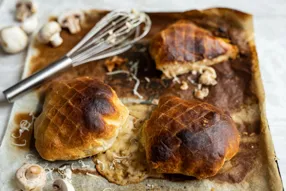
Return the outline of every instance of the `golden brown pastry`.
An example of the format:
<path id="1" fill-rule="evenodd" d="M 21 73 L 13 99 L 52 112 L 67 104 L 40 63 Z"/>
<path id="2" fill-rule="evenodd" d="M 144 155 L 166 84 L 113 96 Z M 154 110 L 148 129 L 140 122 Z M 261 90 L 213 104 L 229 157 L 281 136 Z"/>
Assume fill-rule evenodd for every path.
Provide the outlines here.
<path id="1" fill-rule="evenodd" d="M 150 118 L 145 124 L 142 131 L 142 139 L 146 152 L 146 156 L 149 163 L 150 167 L 160 173 L 182 174 L 195 177 L 200 179 L 214 176 L 221 168 L 226 160 L 229 160 L 238 152 L 240 139 L 239 133 L 233 121 L 229 115 L 214 106 L 207 103 L 196 101 L 186 101 L 174 96 L 165 96 L 160 98 L 158 107 L 153 112 Z"/>
<path id="2" fill-rule="evenodd" d="M 127 119 L 129 112 L 127 108 L 123 105 L 111 87 L 97 80 L 85 77 L 78 78 L 66 81 L 59 81 L 53 82 L 47 92 L 42 112 L 35 122 L 35 128 L 34 132 L 36 148 L 42 158 L 50 161 L 59 160 L 73 160 L 91 156 L 106 150 L 111 147 L 115 140 L 120 129 Z"/>
<path id="3" fill-rule="evenodd" d="M 156 68 L 162 71 L 167 78 L 172 78 L 178 75 L 182 74 L 187 73 L 192 70 L 198 70 L 200 65 L 208 66 L 233 58 L 237 55 L 237 48 L 220 38 L 214 36 L 208 31 L 204 29 L 197 26 L 190 21 L 184 20 L 180 20 L 175 23 L 171 25 L 154 37 L 151 43 L 150 49 L 150 53 L 156 63 Z"/>

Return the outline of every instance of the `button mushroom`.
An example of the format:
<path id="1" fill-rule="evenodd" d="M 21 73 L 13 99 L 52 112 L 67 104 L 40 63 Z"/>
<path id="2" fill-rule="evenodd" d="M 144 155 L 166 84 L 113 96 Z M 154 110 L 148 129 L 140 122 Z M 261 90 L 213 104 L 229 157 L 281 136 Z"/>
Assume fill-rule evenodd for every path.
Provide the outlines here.
<path id="1" fill-rule="evenodd" d="M 36 30 L 38 24 L 38 20 L 36 14 L 33 15 L 24 20 L 22 24 L 21 23 L 21 28 L 28 34 L 30 34 Z"/>
<path id="2" fill-rule="evenodd" d="M 62 14 L 58 17 L 58 21 L 63 28 L 68 28 L 71 34 L 75 34 L 81 31 L 81 27 L 80 24 L 84 19 L 84 13 L 81 11 L 69 11 Z"/>
<path id="3" fill-rule="evenodd" d="M 17 170 L 16 174 L 16 178 L 17 184 L 21 190 L 26 191 L 41 191 L 44 186 L 46 182 L 46 174 L 44 169 L 40 166 L 36 164 L 26 164 Z"/>
<path id="4" fill-rule="evenodd" d="M 75 191 L 74 187 L 73 186 L 68 180 L 64 179 L 58 179 L 54 181 L 53 186 L 53 190 L 56 191 Z"/>
<path id="5" fill-rule="evenodd" d="M 28 43 L 28 37 L 26 34 L 20 27 L 16 26 L 11 26 L 5 28 L 0 31 L 0 43 L 4 51 L 8 53 L 17 53 L 23 50 L 27 47 Z"/>
<path id="6" fill-rule="evenodd" d="M 39 42 L 45 44 L 51 43 L 54 47 L 56 47 L 62 44 L 63 40 L 60 35 L 61 28 L 59 24 L 58 23 L 54 21 L 50 21 L 41 28 L 39 32 L 37 37 Z"/>
<path id="7" fill-rule="evenodd" d="M 18 0 L 17 4 L 16 5 L 16 19 L 19 21 L 23 21 L 27 18 L 29 17 L 36 12 L 36 7 L 33 1 L 31 0 Z"/>

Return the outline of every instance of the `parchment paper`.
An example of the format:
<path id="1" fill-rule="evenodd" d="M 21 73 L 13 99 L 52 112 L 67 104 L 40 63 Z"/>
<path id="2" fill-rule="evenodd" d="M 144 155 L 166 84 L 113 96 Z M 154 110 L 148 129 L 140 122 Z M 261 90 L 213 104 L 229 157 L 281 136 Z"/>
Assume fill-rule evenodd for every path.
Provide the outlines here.
<path id="1" fill-rule="evenodd" d="M 268 120 L 269 120 L 273 138 L 280 163 L 280 170 L 283 177 L 286 171 L 286 153 L 285 151 L 286 143 L 285 139 L 286 131 L 285 127 L 286 123 L 285 111 L 286 105 L 284 84 L 286 79 L 285 73 L 286 69 L 285 62 L 286 58 L 285 49 L 286 41 L 285 36 L 286 32 L 285 1 L 282 0 L 270 3 L 267 1 L 212 1 L 200 1 L 195 3 L 191 1 L 113 1 L 61 1 L 61 6 L 57 6 L 59 1 L 53 0 L 51 1 L 44 1 L 38 2 L 40 11 L 39 16 L 41 21 L 45 21 L 50 13 L 56 13 L 69 8 L 102 8 L 113 9 L 111 8 L 133 7 L 145 10 L 158 10 L 162 11 L 179 10 L 183 10 L 195 8 L 203 8 L 213 6 L 227 6 L 244 10 L 254 14 L 255 15 L 256 43 L 260 60 L 260 64 L 263 76 L 264 85 L 266 90 Z M 1 75 L 0 86 L 0 91 L 19 80 L 20 72 L 23 68 L 25 52 L 17 55 L 6 55 L 0 51 L 0 77 Z M 0 28 L 13 23 L 13 8 L 16 1 L 5 0 L 0 7 Z M 0 108 L 0 123 L 2 130 L 7 124 L 7 118 L 10 113 L 9 105 L 2 104 Z M 3 172 L 3 166 L 0 166 L 0 185 L 7 185 L 7 174 Z M 21 104 L 28 103 L 24 100 L 17 102 L 18 108 L 23 108 Z M 8 157 L 0 153 L 1 161 L 6 161 Z M 14 157 L 15 161 L 24 154 L 19 152 Z M 1 190 L 7 190 L 6 187 L 1 186 Z M 28 104 L 29 108 L 34 106 Z"/>

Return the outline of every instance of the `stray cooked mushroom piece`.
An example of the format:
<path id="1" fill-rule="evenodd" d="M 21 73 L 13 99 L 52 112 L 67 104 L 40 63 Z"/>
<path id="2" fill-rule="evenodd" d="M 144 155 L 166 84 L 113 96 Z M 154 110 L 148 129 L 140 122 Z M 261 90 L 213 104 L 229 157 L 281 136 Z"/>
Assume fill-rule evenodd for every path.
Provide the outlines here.
<path id="1" fill-rule="evenodd" d="M 10 53 L 17 53 L 23 50 L 27 47 L 28 43 L 28 37 L 26 34 L 20 27 L 16 26 L 11 26 L 5 28 L 0 31 L 0 44 L 5 52 Z"/>
<path id="2" fill-rule="evenodd" d="M 33 1 L 31 0 L 18 0 L 17 4 L 16 5 L 16 19 L 19 21 L 23 21 L 32 15 L 36 12 L 36 7 Z"/>
<path id="3" fill-rule="evenodd" d="M 208 96 L 209 92 L 209 89 L 205 87 L 203 88 L 199 89 L 201 88 L 196 88 L 194 91 L 194 96 L 199 99 L 203 100 L 204 98 Z"/>
<path id="4" fill-rule="evenodd" d="M 74 187 L 73 186 L 68 180 L 64 179 L 58 179 L 54 181 L 53 184 L 53 190 L 56 191 L 75 191 Z"/>
<path id="5" fill-rule="evenodd" d="M 216 73 L 214 69 L 210 67 L 206 67 L 202 70 L 204 70 L 202 74 L 199 79 L 199 83 L 201 84 L 208 85 L 215 85 L 217 84 L 216 77 L 217 77 Z"/>
<path id="6" fill-rule="evenodd" d="M 16 181 L 19 188 L 24 191 L 38 191 L 42 190 L 42 189 L 46 183 L 46 174 L 44 169 L 40 166 L 36 164 L 24 164 L 22 167 L 17 170 L 16 175 Z"/>
<path id="7" fill-rule="evenodd" d="M 62 14 L 58 17 L 58 21 L 63 28 L 68 28 L 71 34 L 75 34 L 81 31 L 81 27 L 80 24 L 84 19 L 84 13 L 81 11 L 69 11 Z"/>
<path id="8" fill-rule="evenodd" d="M 36 15 L 36 14 L 33 15 L 29 17 L 30 18 L 25 19 L 21 25 L 21 28 L 28 34 L 29 34 L 33 33 L 36 29 L 38 25 L 38 19 Z"/>
<path id="9" fill-rule="evenodd" d="M 181 90 L 186 90 L 190 87 L 188 87 L 188 83 L 186 81 L 182 81 L 182 85 L 180 87 Z"/>
<path id="10" fill-rule="evenodd" d="M 39 42 L 45 44 L 51 43 L 54 47 L 56 47 L 62 44 L 63 40 L 60 35 L 61 28 L 59 24 L 57 22 L 53 21 L 46 23 L 40 30 L 37 37 Z"/>

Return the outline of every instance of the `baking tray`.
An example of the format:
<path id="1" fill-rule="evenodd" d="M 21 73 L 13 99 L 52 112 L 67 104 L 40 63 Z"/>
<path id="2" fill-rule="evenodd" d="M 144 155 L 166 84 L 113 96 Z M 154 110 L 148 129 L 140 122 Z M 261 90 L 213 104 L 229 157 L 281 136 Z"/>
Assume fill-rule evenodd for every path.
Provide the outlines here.
<path id="1" fill-rule="evenodd" d="M 31 93 L 14 103 L 5 137 L 0 152 L 0 174 L 1 190 L 15 190 L 15 172 L 24 162 L 31 162 L 39 164 L 47 169 L 48 182 L 44 190 L 51 190 L 51 180 L 61 176 L 56 172 L 51 173 L 52 168 L 57 168 L 64 164 L 73 164 L 75 169 L 72 177 L 72 181 L 77 190 L 102 190 L 109 188 L 116 190 L 282 190 L 282 182 L 276 162 L 276 158 L 265 113 L 265 100 L 254 41 L 254 35 L 252 19 L 251 15 L 234 10 L 222 8 L 213 8 L 204 10 L 195 10 L 179 13 L 150 13 L 153 24 L 152 29 L 149 35 L 128 52 L 123 55 L 134 61 L 139 60 L 139 74 L 143 80 L 144 75 L 150 77 L 154 85 L 148 87 L 141 85 L 138 91 L 142 93 L 145 100 L 167 94 L 177 95 L 185 99 L 193 99 L 192 94 L 194 87 L 190 87 L 188 91 L 182 92 L 178 90 L 179 85 L 168 81 L 163 85 L 157 85 L 161 73 L 154 69 L 154 64 L 148 53 L 148 43 L 151 37 L 169 24 L 179 19 L 188 19 L 202 27 L 211 31 L 217 36 L 229 39 L 240 48 L 240 55 L 237 59 L 214 66 L 218 74 L 218 85 L 212 89 L 209 97 L 205 100 L 230 112 L 237 125 L 242 137 L 240 151 L 237 156 L 225 165 L 218 175 L 212 178 L 203 180 L 196 180 L 192 178 L 179 176 L 170 176 L 163 179 L 154 179 L 150 178 L 140 183 L 123 186 L 110 183 L 104 178 L 97 174 L 91 158 L 83 159 L 84 163 L 91 167 L 85 169 L 76 161 L 47 162 L 39 157 L 33 146 L 33 139 L 24 147 L 19 147 L 11 144 L 17 142 L 11 135 L 16 132 L 20 121 L 24 119 L 32 122 L 31 114 L 36 115 L 40 100 L 37 92 Z M 88 30 L 91 25 L 87 24 L 82 32 L 75 37 L 70 36 L 67 32 L 63 31 L 64 44 L 59 48 L 53 49 L 33 41 L 29 48 L 22 78 L 24 78 L 60 57 L 72 47 Z M 70 70 L 57 76 L 54 80 L 63 80 L 85 75 L 101 79 L 113 87 L 121 99 L 125 102 L 132 102 L 137 103 L 142 101 L 132 94 L 132 83 L 128 86 L 122 77 L 107 79 L 104 72 L 98 72 L 99 67 L 102 66 L 103 61 L 89 63 Z M 90 16 L 90 22 L 94 23 L 106 12 L 97 10 L 87 11 Z M 25 132 L 24 137 L 28 140 L 32 135 L 32 125 L 31 131 Z M 179 78 L 183 80 L 188 76 L 183 75 Z M 220 85 L 226 83 L 231 83 L 227 86 Z M 147 64 L 147 70 L 140 70 L 140 67 L 145 69 Z M 168 88 L 159 88 L 163 86 Z"/>

